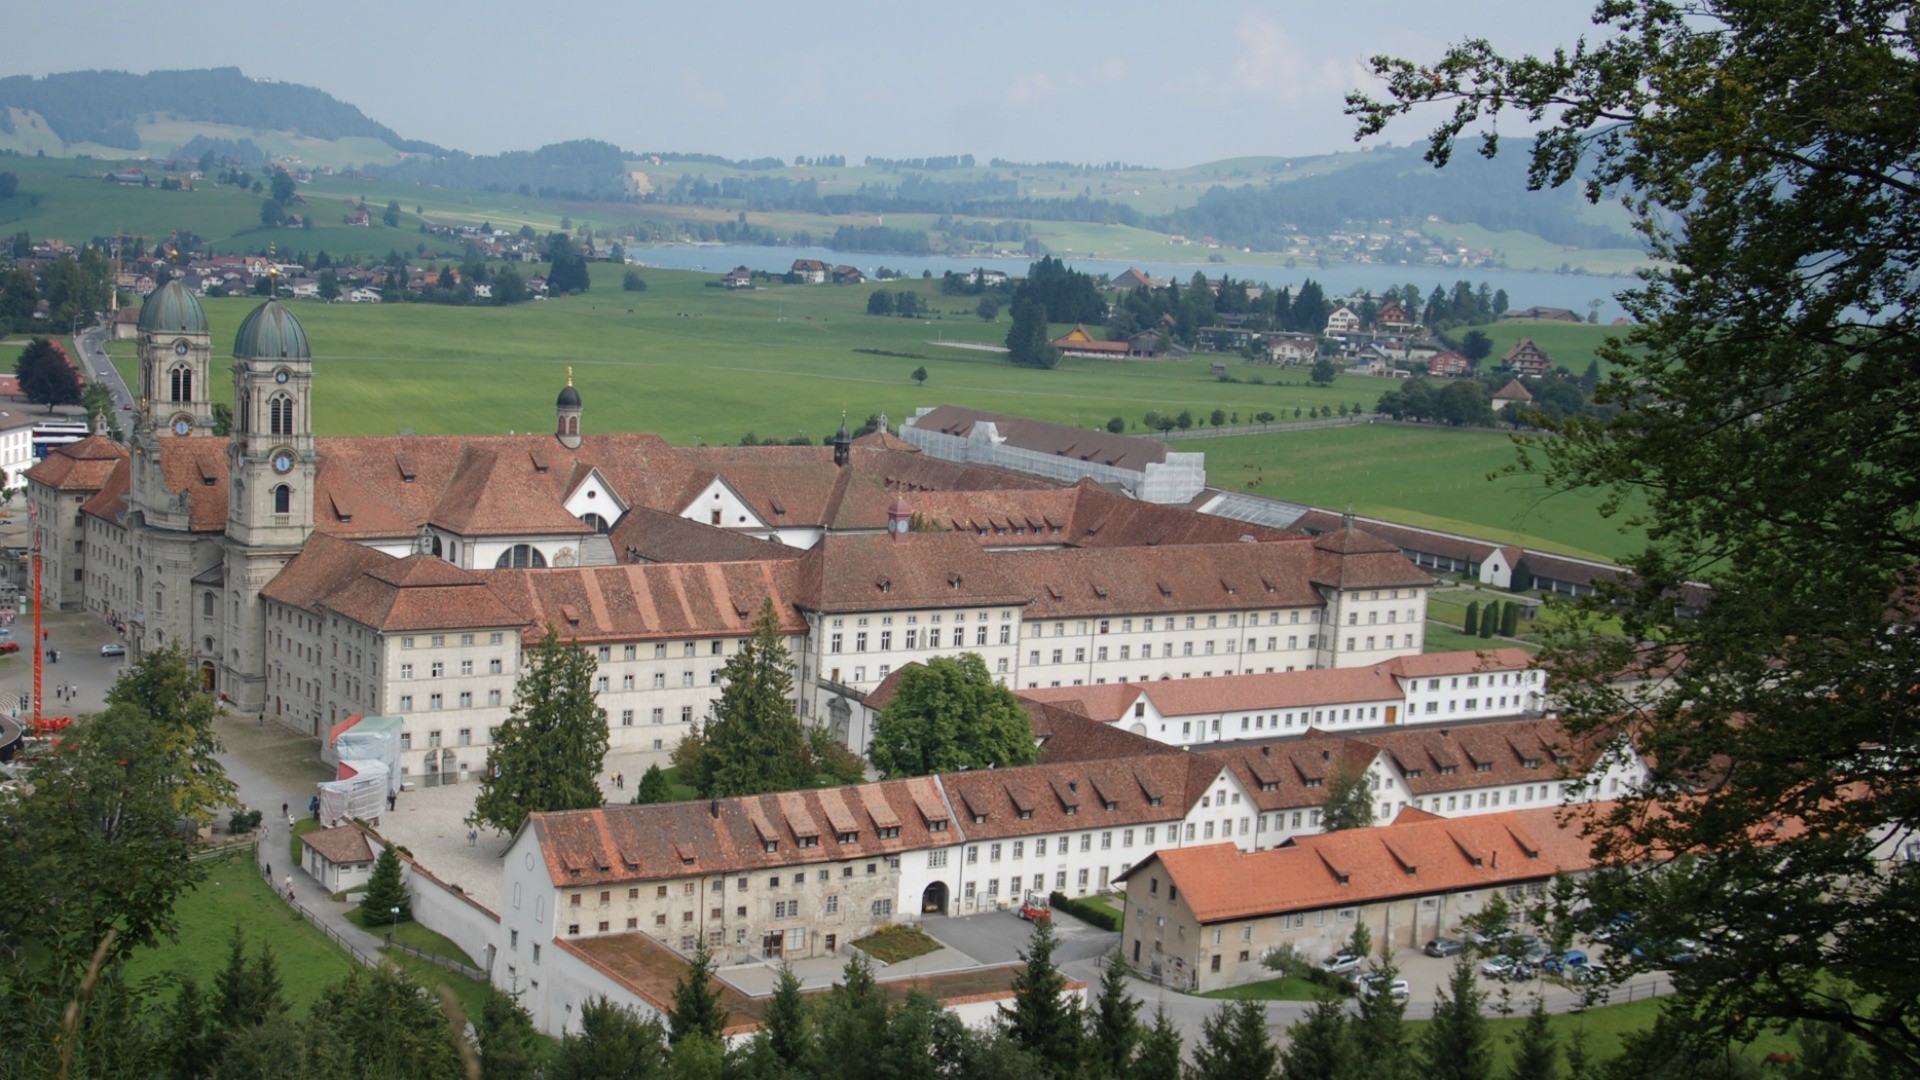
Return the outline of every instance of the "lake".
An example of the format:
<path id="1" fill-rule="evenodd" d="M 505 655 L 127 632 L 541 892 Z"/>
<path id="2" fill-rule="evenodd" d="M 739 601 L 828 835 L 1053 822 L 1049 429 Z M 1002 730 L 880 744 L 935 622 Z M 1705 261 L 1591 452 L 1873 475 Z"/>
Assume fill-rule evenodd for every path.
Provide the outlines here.
<path id="1" fill-rule="evenodd" d="M 1604 323 L 1625 313 L 1613 296 L 1637 284 L 1634 278 L 1518 271 L 1421 267 L 1347 263 L 1318 268 L 1249 264 L 1227 265 L 1077 258 L 1068 254 L 1061 260 L 1083 272 L 1116 276 L 1132 266 L 1157 279 L 1171 279 L 1185 284 L 1198 269 L 1214 277 L 1225 271 L 1234 278 L 1296 289 L 1306 278 L 1319 282 L 1329 297 L 1414 283 L 1427 295 L 1436 286 L 1447 288 L 1461 278 L 1507 292 L 1511 307 L 1563 307 L 1585 315 L 1593 301 L 1600 301 L 1599 317 Z M 645 266 L 723 273 L 737 266 L 773 273 L 785 273 L 798 258 L 855 266 L 871 277 L 881 265 L 915 276 L 929 270 L 937 277 L 950 270 L 964 274 L 979 265 L 1021 275 L 1032 260 L 1026 257 L 991 259 L 841 252 L 821 247 L 781 247 L 734 245 L 663 245 L 628 247 L 628 261 Z"/>

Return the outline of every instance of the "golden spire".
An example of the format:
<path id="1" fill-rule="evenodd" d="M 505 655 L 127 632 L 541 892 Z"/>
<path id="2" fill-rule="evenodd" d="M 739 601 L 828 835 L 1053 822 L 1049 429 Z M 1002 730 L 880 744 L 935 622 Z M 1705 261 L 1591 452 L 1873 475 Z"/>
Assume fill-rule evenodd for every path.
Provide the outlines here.
<path id="1" fill-rule="evenodd" d="M 573 387 L 573 374 L 571 364 L 567 368 L 567 387 Z"/>

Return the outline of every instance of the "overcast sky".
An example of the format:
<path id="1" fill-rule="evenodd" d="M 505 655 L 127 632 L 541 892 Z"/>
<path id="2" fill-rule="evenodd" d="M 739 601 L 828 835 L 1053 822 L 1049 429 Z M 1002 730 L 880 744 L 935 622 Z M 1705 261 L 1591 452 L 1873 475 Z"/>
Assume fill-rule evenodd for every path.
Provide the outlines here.
<path id="1" fill-rule="evenodd" d="M 11 4 L 0 73 L 33 75 L 92 68 L 131 70 L 239 66 L 246 74 L 315 85 L 403 135 L 477 153 L 525 149 L 580 136 L 605 139 L 631 150 L 705 151 L 734 157 L 846 154 L 850 159 L 954 154 L 1178 166 L 1236 156 L 1328 152 L 1353 145 L 1341 103 L 1346 91 L 1371 84 L 1362 61 L 1376 52 L 1427 59 L 1458 38 L 1484 35 L 1506 50 L 1547 50 L 1590 29 L 1587 0 L 1423 0 L 1287 3 L 977 0 L 938 4 L 857 0 L 695 2 L 344 2 L 293 4 L 87 0 L 86 4 Z M 1404 145 L 1423 132 L 1410 124 L 1389 134 Z"/>

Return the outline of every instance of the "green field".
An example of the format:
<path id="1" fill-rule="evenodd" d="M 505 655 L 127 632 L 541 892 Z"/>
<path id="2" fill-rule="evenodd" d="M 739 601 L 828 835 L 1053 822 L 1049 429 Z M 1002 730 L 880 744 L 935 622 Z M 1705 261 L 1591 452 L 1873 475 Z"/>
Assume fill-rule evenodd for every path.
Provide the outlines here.
<path id="1" fill-rule="evenodd" d="M 596 264 L 589 294 L 509 308 L 295 303 L 316 351 L 315 428 L 327 435 L 548 431 L 569 366 L 584 399 L 587 431 L 652 431 L 677 444 L 734 444 L 745 434 L 821 439 L 840 422 L 884 411 L 896 425 L 920 407 L 952 403 L 1095 428 L 1118 415 L 1137 433 L 1146 411 L 1190 411 L 1203 426 L 1214 408 L 1245 423 L 1264 410 L 1291 420 L 1294 409 L 1370 406 L 1384 388 L 1381 380 L 1343 375 L 1330 389 L 1311 386 L 1303 372 L 1227 363 L 1237 382 L 1224 383 L 1210 375 L 1211 361 L 1125 363 L 1067 360 L 1054 372 L 1014 368 L 998 355 L 941 343 L 997 344 L 1007 322 L 982 323 L 965 297 L 944 297 L 927 281 L 855 287 L 777 285 L 739 293 L 706 287 L 710 274 L 648 270 L 648 292 L 622 293 L 619 266 Z M 1614 557 L 1636 547 L 1593 513 L 1594 499 L 1563 496 L 1547 499 L 1538 479 L 1486 476 L 1514 459 L 1509 439 L 1500 433 L 1385 424 L 1185 441 L 1176 449 L 1205 452 L 1212 482 L 1232 489 L 1259 480 L 1258 494 L 1580 554 Z M 874 287 L 919 290 L 937 314 L 925 320 L 864 315 L 865 299 Z M 255 298 L 227 298 L 205 302 L 219 356 Z M 110 352 L 131 385 L 137 385 L 131 343 L 116 343 Z M 230 397 L 231 381 L 216 367 L 216 399 Z M 930 378 L 920 387 L 909 376 L 924 365 Z"/>
<path id="2" fill-rule="evenodd" d="M 1550 494 L 1538 477 L 1524 474 L 1487 478 L 1516 460 L 1510 437 L 1493 431 L 1382 423 L 1341 428 L 1225 438 L 1181 445 L 1207 451 L 1209 478 L 1217 486 L 1230 487 L 1250 473 L 1263 479 L 1257 493 L 1424 527 L 1550 549 L 1582 557 L 1613 559 L 1642 547 L 1638 533 L 1621 534 L 1617 522 L 1600 518 L 1595 494 Z"/>
<path id="3" fill-rule="evenodd" d="M 1512 319 L 1484 325 L 1460 327 L 1448 333 L 1455 342 L 1469 330 L 1480 330 L 1493 342 L 1492 352 L 1483 365 L 1496 362 L 1523 337 L 1531 338 L 1558 366 L 1564 366 L 1576 376 L 1582 374 L 1590 362 L 1598 360 L 1597 349 L 1610 337 L 1624 337 L 1628 328 L 1546 320 Z M 1602 371 L 1609 370 L 1612 366 L 1602 360 Z"/>
<path id="4" fill-rule="evenodd" d="M 205 881 L 180 898 L 174 910 L 180 925 L 179 940 L 135 953 L 126 964 L 129 981 L 184 972 L 192 975 L 204 990 L 210 988 L 215 973 L 225 966 L 235 926 L 242 928 L 250 956 L 263 943 L 271 947 L 289 1006 L 301 1013 L 331 984 L 344 977 L 354 965 L 346 953 L 274 895 L 272 887 L 257 870 L 249 853 L 210 862 Z"/>
<path id="5" fill-rule="evenodd" d="M 1506 270 L 1551 272 L 1574 267 L 1595 276 L 1592 285 L 1594 299 L 1604 298 L 1634 282 L 1614 278 L 1609 275 L 1629 275 L 1649 261 L 1644 251 L 1630 248 L 1585 249 L 1564 247 L 1530 233 L 1492 230 L 1477 225 L 1430 221 L 1422 229 L 1427 235 L 1445 244 L 1474 250 L 1491 249 L 1499 253 Z"/>

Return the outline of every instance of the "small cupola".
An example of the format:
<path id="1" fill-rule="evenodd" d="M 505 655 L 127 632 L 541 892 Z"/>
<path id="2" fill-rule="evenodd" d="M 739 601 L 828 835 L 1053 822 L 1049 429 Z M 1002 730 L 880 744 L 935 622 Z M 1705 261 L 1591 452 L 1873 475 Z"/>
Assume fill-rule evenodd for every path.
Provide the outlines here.
<path id="1" fill-rule="evenodd" d="M 556 437 L 560 443 L 570 449 L 577 449 L 581 443 L 581 432 L 580 423 L 582 408 L 581 397 L 573 385 L 572 371 L 570 366 L 567 370 L 567 383 L 556 400 Z"/>
<path id="2" fill-rule="evenodd" d="M 890 537 L 896 542 L 904 540 L 911 530 L 911 510 L 903 497 L 896 495 L 889 506 L 887 528 Z"/>
<path id="3" fill-rule="evenodd" d="M 851 444 L 851 436 L 845 422 L 845 418 L 843 413 L 842 423 L 833 438 L 833 459 L 836 467 L 844 467 L 850 462 Z"/>

